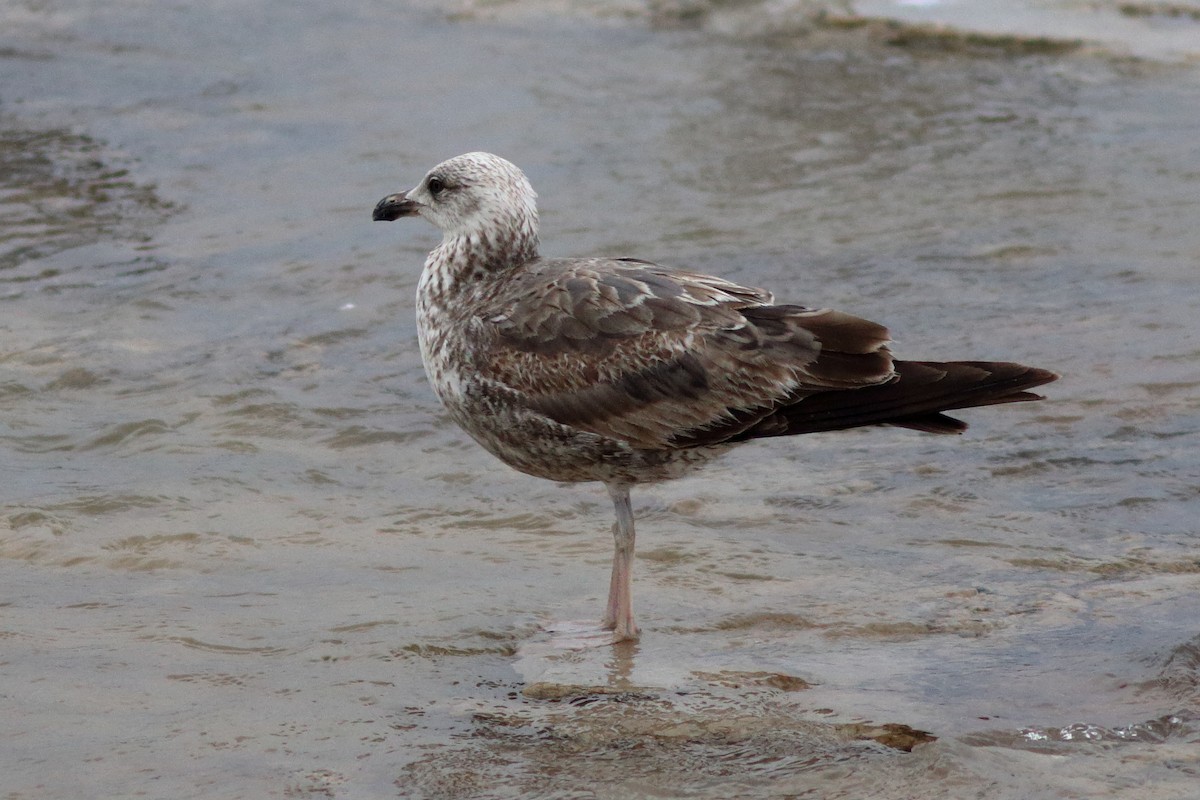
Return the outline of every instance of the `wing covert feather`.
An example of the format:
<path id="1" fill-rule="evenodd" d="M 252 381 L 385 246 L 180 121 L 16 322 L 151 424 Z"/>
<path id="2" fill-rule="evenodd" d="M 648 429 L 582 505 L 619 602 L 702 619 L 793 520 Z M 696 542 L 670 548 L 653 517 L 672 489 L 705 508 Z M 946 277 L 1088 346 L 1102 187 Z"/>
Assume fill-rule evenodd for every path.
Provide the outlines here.
<path id="1" fill-rule="evenodd" d="M 648 449 L 719 443 L 744 432 L 782 406 L 816 392 L 886 383 L 893 375 L 886 328 L 833 310 L 771 304 L 770 293 L 708 276 L 630 260 L 543 261 L 502 288 L 484 319 L 490 345 L 475 356 L 480 376 L 515 391 L 526 405 L 560 423 Z"/>

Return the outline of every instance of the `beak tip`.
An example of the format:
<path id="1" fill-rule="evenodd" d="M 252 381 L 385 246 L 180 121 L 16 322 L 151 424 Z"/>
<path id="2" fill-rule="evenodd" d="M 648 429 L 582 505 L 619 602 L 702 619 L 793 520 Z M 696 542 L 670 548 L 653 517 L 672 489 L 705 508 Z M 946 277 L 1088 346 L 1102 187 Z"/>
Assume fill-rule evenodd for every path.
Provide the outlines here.
<path id="1" fill-rule="evenodd" d="M 416 202 L 409 199 L 404 193 L 397 193 L 386 196 L 377 203 L 372 213 L 372 221 L 393 221 L 402 217 L 416 215 L 418 211 Z"/>

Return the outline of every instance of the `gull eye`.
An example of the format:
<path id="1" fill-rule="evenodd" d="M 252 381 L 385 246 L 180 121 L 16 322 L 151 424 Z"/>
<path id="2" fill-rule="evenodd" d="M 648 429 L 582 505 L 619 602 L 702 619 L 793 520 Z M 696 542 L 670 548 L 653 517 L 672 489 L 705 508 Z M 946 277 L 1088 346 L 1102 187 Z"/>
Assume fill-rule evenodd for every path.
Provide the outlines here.
<path id="1" fill-rule="evenodd" d="M 426 186 L 431 195 L 435 197 L 441 194 L 446 188 L 444 181 L 439 176 L 432 176 L 428 178 Z"/>

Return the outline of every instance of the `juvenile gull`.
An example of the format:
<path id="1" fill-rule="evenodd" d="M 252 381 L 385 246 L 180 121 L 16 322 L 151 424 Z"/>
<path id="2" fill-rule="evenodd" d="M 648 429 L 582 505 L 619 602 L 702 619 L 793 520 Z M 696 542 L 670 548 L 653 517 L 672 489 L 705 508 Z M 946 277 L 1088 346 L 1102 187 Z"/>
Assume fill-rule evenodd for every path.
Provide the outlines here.
<path id="1" fill-rule="evenodd" d="M 434 166 L 414 189 L 382 198 L 373 211 L 374 221 L 420 215 L 441 229 L 444 241 L 429 254 L 419 281 L 416 306 L 421 355 L 432 386 L 454 421 L 490 452 L 518 471 L 555 481 L 604 483 L 616 507 L 615 548 L 607 606 L 602 622 L 614 642 L 637 638 L 630 587 L 635 532 L 630 486 L 678 477 L 744 440 L 888 424 L 933 433 L 961 433 L 967 426 L 944 411 L 1042 398 L 1025 390 L 1057 379 L 1053 372 L 1006 362 L 929 362 L 893 360 L 886 327 L 836 310 L 775 303 L 768 291 L 631 258 L 541 259 L 535 194 L 522 170 L 499 156 L 475 151 Z"/>

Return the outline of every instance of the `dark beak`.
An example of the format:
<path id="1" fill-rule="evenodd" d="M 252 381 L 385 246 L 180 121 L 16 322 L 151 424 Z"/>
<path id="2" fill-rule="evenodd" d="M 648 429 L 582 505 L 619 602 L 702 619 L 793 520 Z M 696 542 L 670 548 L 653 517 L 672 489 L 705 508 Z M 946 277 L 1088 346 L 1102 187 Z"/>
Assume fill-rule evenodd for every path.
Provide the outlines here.
<path id="1" fill-rule="evenodd" d="M 406 193 L 397 193 L 386 196 L 378 202 L 374 209 L 372 216 L 373 221 L 393 221 L 402 217 L 417 215 L 419 206 L 416 202 L 407 198 Z"/>

